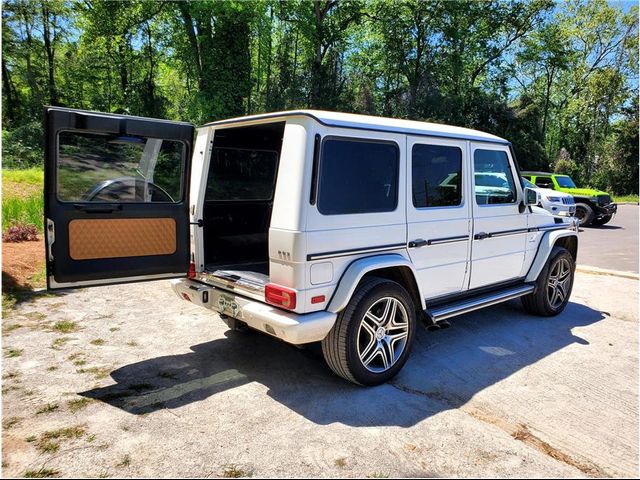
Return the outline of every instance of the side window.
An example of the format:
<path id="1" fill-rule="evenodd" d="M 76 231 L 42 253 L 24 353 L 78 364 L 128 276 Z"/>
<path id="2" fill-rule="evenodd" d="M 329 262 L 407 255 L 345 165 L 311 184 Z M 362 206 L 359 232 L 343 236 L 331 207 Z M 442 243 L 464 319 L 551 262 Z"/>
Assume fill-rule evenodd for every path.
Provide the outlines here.
<path id="1" fill-rule="evenodd" d="M 549 188 L 553 189 L 553 182 L 551 178 L 552 177 L 536 177 L 535 182 L 536 186 L 543 188 Z"/>
<path id="2" fill-rule="evenodd" d="M 462 205 L 462 150 L 457 147 L 420 144 L 415 144 L 412 149 L 412 187 L 413 205 L 417 208 L 455 206 Z"/>
<path id="3" fill-rule="evenodd" d="M 185 147 L 183 142 L 151 138 L 72 132 L 68 131 L 58 134 L 57 179 L 59 200 L 70 202 L 103 202 L 120 203 L 181 202 L 181 175 L 184 164 Z"/>
<path id="4" fill-rule="evenodd" d="M 347 138 L 327 137 L 322 144 L 318 180 L 318 209 L 321 214 L 328 215 L 387 212 L 395 210 L 397 206 L 399 166 L 399 150 L 397 145 L 391 142 L 360 140 Z"/>
<path id="5" fill-rule="evenodd" d="M 478 205 L 498 204 L 504 204 L 515 203 L 517 196 L 517 192 L 506 151 L 486 150 L 477 149 L 474 154 L 474 171 L 475 191 L 476 201 Z"/>
<path id="6" fill-rule="evenodd" d="M 274 193 L 278 159 L 278 154 L 274 151 L 228 148 L 214 148 L 212 151 L 205 200 L 271 200 Z"/>

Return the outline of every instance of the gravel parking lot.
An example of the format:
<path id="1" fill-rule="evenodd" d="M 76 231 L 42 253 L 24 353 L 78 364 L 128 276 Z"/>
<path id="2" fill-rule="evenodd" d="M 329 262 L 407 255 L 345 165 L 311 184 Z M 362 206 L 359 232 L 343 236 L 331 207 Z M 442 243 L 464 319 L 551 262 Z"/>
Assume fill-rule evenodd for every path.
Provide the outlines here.
<path id="1" fill-rule="evenodd" d="M 166 282 L 86 289 L 55 296 L 42 295 L 16 305 L 3 320 L 3 467 L 5 476 L 38 475 L 85 476 L 345 476 L 349 477 L 422 476 L 634 476 L 638 471 L 638 281 L 626 278 L 578 273 L 571 304 L 561 316 L 549 320 L 524 314 L 517 301 L 457 318 L 449 330 L 419 333 L 411 359 L 393 383 L 374 388 L 358 388 L 332 375 L 315 349 L 300 350 L 259 334 L 230 332 L 215 315 L 177 299 Z"/>

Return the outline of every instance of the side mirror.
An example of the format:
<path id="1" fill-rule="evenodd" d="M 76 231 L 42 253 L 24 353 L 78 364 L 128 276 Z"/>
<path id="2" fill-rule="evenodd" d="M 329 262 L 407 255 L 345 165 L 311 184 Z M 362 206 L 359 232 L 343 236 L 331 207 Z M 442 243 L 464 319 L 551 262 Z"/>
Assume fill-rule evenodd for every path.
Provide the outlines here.
<path id="1" fill-rule="evenodd" d="M 539 193 L 538 191 L 533 189 L 529 187 L 525 187 L 524 191 L 525 203 L 527 205 L 536 205 L 540 202 Z"/>

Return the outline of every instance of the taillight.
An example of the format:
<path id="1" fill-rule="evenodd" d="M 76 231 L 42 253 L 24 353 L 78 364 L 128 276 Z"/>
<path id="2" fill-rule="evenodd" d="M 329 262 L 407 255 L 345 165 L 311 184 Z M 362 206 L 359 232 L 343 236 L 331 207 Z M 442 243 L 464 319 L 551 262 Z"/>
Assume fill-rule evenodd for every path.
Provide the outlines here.
<path id="1" fill-rule="evenodd" d="M 293 310 L 296 306 L 296 293 L 294 290 L 274 284 L 270 283 L 265 286 L 265 301 L 270 304 Z"/>
<path id="2" fill-rule="evenodd" d="M 196 277 L 196 269 L 194 261 L 189 264 L 188 274 L 188 278 L 190 278 L 191 279 Z"/>

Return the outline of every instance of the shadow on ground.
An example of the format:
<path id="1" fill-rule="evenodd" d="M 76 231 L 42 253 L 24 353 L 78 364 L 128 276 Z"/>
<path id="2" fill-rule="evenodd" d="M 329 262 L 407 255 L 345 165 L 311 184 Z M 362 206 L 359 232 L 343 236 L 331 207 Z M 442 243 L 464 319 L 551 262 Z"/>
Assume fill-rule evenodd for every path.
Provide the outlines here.
<path id="1" fill-rule="evenodd" d="M 604 318 L 602 313 L 580 304 L 570 303 L 563 314 L 554 318 L 540 318 L 525 314 L 516 301 L 457 318 L 449 329 L 431 333 L 419 328 L 411 358 L 392 383 L 373 388 L 358 387 L 335 377 L 325 364 L 317 347 L 301 350 L 260 334 L 228 332 L 227 337 L 191 347 L 191 353 L 153 358 L 124 366 L 110 373 L 116 384 L 80 393 L 85 397 L 97 399 L 133 414 L 142 414 L 166 408 L 171 409 L 193 403 L 244 384 L 255 382 L 266 385 L 272 398 L 313 422 L 324 425 L 336 422 L 354 426 L 410 426 L 441 411 L 461 407 L 476 393 L 551 354 L 573 344 L 588 344 L 585 340 L 571 333 L 571 328 L 590 325 Z"/>

